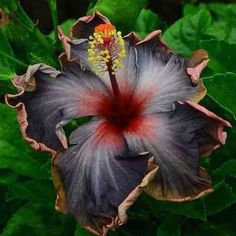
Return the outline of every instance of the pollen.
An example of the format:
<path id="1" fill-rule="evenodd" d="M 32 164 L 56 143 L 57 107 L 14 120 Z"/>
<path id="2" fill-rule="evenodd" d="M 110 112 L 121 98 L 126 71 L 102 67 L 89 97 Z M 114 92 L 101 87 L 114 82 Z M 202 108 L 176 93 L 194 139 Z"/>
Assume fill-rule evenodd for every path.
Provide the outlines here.
<path id="1" fill-rule="evenodd" d="M 96 27 L 95 28 L 93 36 L 89 36 L 89 40 L 88 59 L 92 66 L 95 71 L 99 74 L 109 71 L 113 74 L 120 69 L 123 65 L 123 59 L 125 56 L 125 47 L 121 32 L 117 32 L 115 27 L 111 24 L 101 24 Z"/>

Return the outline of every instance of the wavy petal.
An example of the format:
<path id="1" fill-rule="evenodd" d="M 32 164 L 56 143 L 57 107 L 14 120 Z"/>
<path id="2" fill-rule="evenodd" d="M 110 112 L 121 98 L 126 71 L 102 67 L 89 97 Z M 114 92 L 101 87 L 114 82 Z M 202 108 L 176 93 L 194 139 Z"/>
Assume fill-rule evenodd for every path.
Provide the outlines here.
<path id="1" fill-rule="evenodd" d="M 94 28 L 100 24 L 111 24 L 109 20 L 104 16 L 98 12 L 96 11 L 95 11 L 92 16 L 86 16 L 79 18 L 77 22 L 72 26 L 72 37 L 79 38 L 87 38 L 87 39 L 93 34 L 94 30 Z"/>
<path id="2" fill-rule="evenodd" d="M 206 95 L 206 90 L 200 78 L 201 72 L 207 64 L 208 58 L 206 51 L 202 50 L 195 51 L 190 59 L 186 59 L 173 53 L 168 47 L 161 37 L 161 31 L 159 30 L 150 33 L 142 42 L 133 32 L 124 37 L 126 48 L 126 56 L 123 62 L 124 67 L 117 72 L 116 75 L 118 83 L 122 89 L 135 90 L 136 94 L 148 93 L 150 99 L 144 114 L 151 114 L 157 112 L 167 111 L 172 109 L 171 104 L 176 101 L 182 101 L 189 100 L 194 102 L 198 102 Z M 66 50 L 68 59 L 76 61 L 85 69 L 91 69 L 91 65 L 88 61 L 88 41 L 85 39 L 79 39 L 71 41 L 67 40 L 68 44 L 63 43 Z M 103 81 L 107 81 L 108 74 L 104 72 Z M 65 37 L 61 35 L 62 41 L 65 41 Z"/>
<path id="3" fill-rule="evenodd" d="M 201 49 L 198 50 L 193 52 L 192 55 L 187 62 L 187 72 L 191 79 L 193 84 L 197 86 L 201 81 L 200 80 L 200 76 L 202 71 L 206 66 L 209 60 L 208 58 L 208 54 L 205 50 Z"/>
<path id="4" fill-rule="evenodd" d="M 141 93 L 146 90 L 149 91 L 151 99 L 145 114 L 151 114 L 160 111 L 166 111 L 171 110 L 171 103 L 175 101 L 181 101 L 190 100 L 198 103 L 205 95 L 206 91 L 200 79 L 200 73 L 207 63 L 207 53 L 193 53 L 193 59 L 188 60 L 171 52 L 161 38 L 161 31 L 152 32 L 144 41 L 138 43 L 135 47 L 137 51 L 137 63 L 139 68 L 138 70 L 139 78 L 137 82 L 136 91 L 137 93 Z M 197 54 L 198 56 L 198 60 L 194 60 Z M 187 63 L 195 61 L 195 64 L 191 63 Z"/>
<path id="5" fill-rule="evenodd" d="M 82 126 L 72 133 L 70 139 L 72 144 L 76 144 L 63 153 L 59 154 L 54 160 L 53 165 L 55 176 L 56 187 L 58 191 L 58 197 L 56 207 L 63 212 L 68 211 L 75 216 L 82 225 L 91 231 L 99 235 L 105 235 L 109 228 L 115 228 L 124 223 L 127 219 L 126 212 L 127 208 L 137 199 L 142 190 L 141 185 L 145 186 L 145 181 L 141 183 L 147 171 L 147 167 L 149 155 L 147 152 L 139 154 L 129 150 L 122 136 L 110 127 L 107 121 L 101 120 L 95 120 L 87 124 Z M 58 173 L 59 173 L 62 185 L 58 186 Z"/>
<path id="6" fill-rule="evenodd" d="M 212 191 L 211 186 L 211 182 L 204 169 L 199 166 L 199 160 L 200 156 L 208 154 L 225 142 L 226 134 L 223 130 L 225 126 L 231 127 L 229 123 L 199 105 L 188 102 L 184 103 L 175 103 L 173 111 L 167 112 L 159 113 L 149 121 L 149 130 L 147 125 L 138 133 L 130 133 L 128 132 L 124 135 L 130 148 L 137 152 L 145 150 L 151 152 L 154 157 L 152 165 L 159 167 L 156 177 L 150 182 L 145 191 L 152 196 L 157 199 L 176 201 L 181 201 L 194 199 L 199 197 L 208 192 Z"/>
<path id="7" fill-rule="evenodd" d="M 72 27 L 72 39 L 64 34 L 62 29 L 59 25 L 58 30 L 58 36 L 61 41 L 66 53 L 67 57 L 67 59 L 72 61 L 76 61 L 85 69 L 91 69 L 90 63 L 88 62 L 87 57 L 88 42 L 89 36 L 92 36 L 94 32 L 95 27 L 99 25 L 100 24 L 110 24 L 110 21 L 106 17 L 99 13 L 100 12 L 95 11 L 92 16 L 85 16 L 78 19 Z"/>
<path id="8" fill-rule="evenodd" d="M 101 98 L 108 97 L 110 96 L 109 92 L 105 85 L 101 82 L 99 78 L 90 71 L 82 72 L 80 66 L 74 63 L 66 63 L 63 73 L 43 64 L 38 64 L 29 67 L 25 75 L 21 76 L 16 76 L 13 80 L 14 85 L 18 88 L 19 93 L 15 95 L 6 94 L 6 101 L 9 106 L 17 108 L 18 112 L 18 118 L 24 138 L 29 141 L 33 148 L 43 151 L 49 151 L 53 153 L 56 150 L 67 147 L 67 142 L 62 127 L 70 119 L 79 117 L 96 115 L 97 104 L 101 102 Z"/>

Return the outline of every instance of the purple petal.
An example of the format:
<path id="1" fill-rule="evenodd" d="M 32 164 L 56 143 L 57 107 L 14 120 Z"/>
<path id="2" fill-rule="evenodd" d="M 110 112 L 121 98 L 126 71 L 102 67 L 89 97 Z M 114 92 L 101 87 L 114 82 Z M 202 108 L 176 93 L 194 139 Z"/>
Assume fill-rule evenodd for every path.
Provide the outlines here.
<path id="1" fill-rule="evenodd" d="M 164 42 L 161 37 L 161 31 L 159 30 L 153 32 L 140 42 L 137 36 L 133 32 L 124 37 L 125 42 L 126 54 L 123 64 L 123 69 L 118 70 L 116 74 L 118 83 L 122 90 L 128 91 L 138 96 L 149 93 L 149 102 L 146 107 L 145 114 L 152 114 L 158 112 L 167 111 L 172 109 L 171 104 L 176 101 L 181 101 L 190 100 L 198 103 L 205 95 L 206 91 L 201 80 L 199 78 L 201 72 L 208 62 L 208 54 L 203 50 L 199 50 L 193 53 L 193 56 L 188 60 L 174 54 L 171 51 Z M 68 41 L 68 45 L 64 45 L 67 52 L 68 61 L 69 60 L 77 61 L 84 69 L 91 69 L 91 65 L 88 61 L 88 41 L 79 39 L 81 40 L 76 40 Z M 107 73 L 104 73 L 103 77 L 104 83 L 107 83 Z"/>
<path id="2" fill-rule="evenodd" d="M 13 82 L 18 89 L 19 93 L 18 95 L 6 95 L 6 101 L 10 106 L 18 108 L 18 118 L 24 138 L 29 141 L 33 148 L 40 150 L 46 150 L 51 152 L 67 147 L 67 142 L 62 127 L 69 119 L 85 116 L 92 116 L 97 114 L 97 107 L 103 98 L 110 97 L 109 91 L 99 78 L 90 71 L 83 72 L 78 64 L 66 62 L 63 73 L 48 66 L 41 64 L 34 65 L 29 67 L 25 75 L 15 77 Z"/>
<path id="3" fill-rule="evenodd" d="M 146 150 L 152 153 L 154 157 L 153 163 L 150 164 L 159 168 L 155 178 L 150 183 L 145 190 L 149 194 L 157 199 L 165 199 L 175 201 L 181 201 L 194 199 L 199 197 L 208 192 L 212 191 L 210 180 L 203 168 L 199 167 L 199 160 L 200 156 L 208 154 L 225 142 L 226 134 L 223 130 L 225 126 L 231 126 L 228 122 L 223 120 L 199 105 L 190 103 L 175 103 L 173 111 L 160 113 L 153 115 L 152 126 L 146 134 L 140 133 L 128 132 L 124 135 L 130 148 L 137 152 Z M 147 127 L 144 127 L 143 132 L 147 132 Z"/>
<path id="4" fill-rule="evenodd" d="M 67 54 L 66 55 L 68 61 L 72 61 L 77 63 L 80 64 L 83 69 L 91 69 L 91 66 L 89 62 L 88 61 L 88 40 L 86 39 L 76 39 L 72 40 L 67 36 L 63 33 L 63 31 L 61 27 L 58 27 L 58 36 L 59 38 L 62 42 L 62 44 L 65 50 L 65 53 L 63 53 L 59 58 L 63 65 L 64 59 L 64 54 Z"/>
<path id="5" fill-rule="evenodd" d="M 129 150 L 122 136 L 110 127 L 108 122 L 104 120 L 95 120 L 82 126 L 72 133 L 71 138 L 71 143 L 76 145 L 71 147 L 66 151 L 58 155 L 53 163 L 56 176 L 56 187 L 58 191 L 57 208 L 63 212 L 69 212 L 74 215 L 83 226 L 99 235 L 105 235 L 108 229 L 117 227 L 125 222 L 127 218 L 126 213 L 127 208 L 135 201 L 142 190 L 140 185 L 147 170 L 148 153 L 138 154 Z M 58 175 L 59 173 L 62 185 L 58 186 Z"/>
<path id="6" fill-rule="evenodd" d="M 195 102 L 199 102 L 206 92 L 201 81 L 199 79 L 200 73 L 208 61 L 205 57 L 198 63 L 202 64 L 195 64 L 193 68 L 189 65 L 187 60 L 169 51 L 160 39 L 160 33 L 157 33 L 150 36 L 145 40 L 136 45 L 137 55 L 137 62 L 139 69 L 138 71 L 139 77 L 136 88 L 136 93 L 143 93 L 144 90 L 149 91 L 151 99 L 146 111 L 146 114 L 151 114 L 157 112 L 171 110 L 171 106 L 172 102 L 190 100 Z"/>

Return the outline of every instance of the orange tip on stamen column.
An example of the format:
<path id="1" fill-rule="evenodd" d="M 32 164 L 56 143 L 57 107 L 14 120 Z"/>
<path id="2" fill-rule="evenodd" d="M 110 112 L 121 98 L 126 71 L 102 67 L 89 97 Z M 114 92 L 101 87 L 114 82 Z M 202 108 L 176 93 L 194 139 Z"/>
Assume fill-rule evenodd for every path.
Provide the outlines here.
<path id="1" fill-rule="evenodd" d="M 122 67 L 122 60 L 125 55 L 125 51 L 124 42 L 121 33 L 116 31 L 116 27 L 111 24 L 101 24 L 96 26 L 94 30 L 94 34 L 89 37 L 88 59 L 91 64 L 96 71 L 102 73 L 108 71 L 114 72 L 118 70 L 118 69 Z"/>
<path id="2" fill-rule="evenodd" d="M 95 27 L 95 32 L 99 33 L 107 31 L 111 31 L 116 30 L 115 26 L 111 24 L 101 24 Z"/>

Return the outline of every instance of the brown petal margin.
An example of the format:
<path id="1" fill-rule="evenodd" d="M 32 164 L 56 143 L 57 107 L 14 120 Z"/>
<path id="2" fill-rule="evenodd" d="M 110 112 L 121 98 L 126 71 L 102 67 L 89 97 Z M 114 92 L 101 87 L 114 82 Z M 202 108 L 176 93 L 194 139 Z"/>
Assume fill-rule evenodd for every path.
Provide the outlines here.
<path id="1" fill-rule="evenodd" d="M 59 25 L 58 28 L 58 37 L 60 41 L 61 39 L 62 45 L 65 51 L 68 58 L 70 58 L 70 52 L 71 48 L 70 44 L 72 40 L 67 36 L 64 34 L 62 29 Z M 60 59 L 60 56 L 59 57 Z"/>
<path id="2" fill-rule="evenodd" d="M 33 149 L 40 151 L 46 151 L 52 153 L 50 154 L 55 154 L 56 151 L 46 146 L 45 144 L 37 142 L 37 141 L 29 137 L 26 132 L 28 126 L 27 113 L 25 107 L 25 105 L 21 102 L 17 102 L 17 98 L 22 95 L 25 91 L 30 92 L 34 91 L 36 88 L 36 84 L 34 75 L 36 71 L 40 70 L 54 77 L 61 73 L 60 71 L 52 70 L 52 68 L 46 65 L 42 64 L 34 64 L 36 65 L 29 66 L 27 70 L 26 74 L 25 74 L 21 76 L 15 76 L 12 80 L 12 82 L 17 89 L 19 93 L 14 95 L 10 94 L 6 94 L 5 96 L 5 100 L 6 104 L 12 108 L 16 108 L 17 110 L 17 117 L 20 127 L 20 129 L 24 139 L 30 144 Z M 66 137 L 60 132 L 61 128 L 61 124 L 58 124 L 56 130 L 56 131 L 61 142 L 65 149 L 66 140 L 65 142 Z"/>
<path id="3" fill-rule="evenodd" d="M 199 198 L 213 191 L 211 184 L 210 179 L 207 173 L 203 167 L 200 167 L 199 172 L 199 176 L 206 180 L 206 182 L 210 182 L 209 183 L 201 186 L 199 186 L 199 191 L 195 194 L 194 194 L 187 196 L 181 196 L 177 193 L 172 192 L 167 195 L 163 196 L 162 192 L 162 186 L 156 179 L 154 175 L 152 179 L 151 178 L 147 186 L 145 188 L 144 186 L 144 191 L 149 195 L 154 198 L 158 200 L 165 200 L 169 201 L 178 202 L 191 201 Z"/>
<path id="4" fill-rule="evenodd" d="M 213 191 L 210 178 L 207 173 L 203 167 L 198 167 L 198 174 L 194 178 L 185 176 L 189 182 L 185 188 L 194 191 L 179 192 L 177 188 L 171 188 L 171 186 L 164 186 L 162 180 L 163 180 L 161 175 L 159 177 L 159 171 L 144 189 L 146 193 L 156 199 L 161 200 L 165 200 L 178 202 L 187 201 L 193 200 L 201 197 L 208 193 Z M 224 127 L 231 127 L 229 122 L 221 118 L 212 112 L 209 111 L 200 105 L 188 101 L 186 102 L 178 102 L 181 104 L 185 104 L 193 108 L 197 111 L 201 112 L 209 121 L 207 125 L 202 132 L 195 134 L 199 136 L 199 146 L 200 156 L 205 156 L 210 154 L 216 149 L 226 142 L 227 134 L 228 133 L 224 132 Z M 203 139 L 205 135 L 209 142 L 200 143 Z M 160 175 L 162 170 L 160 165 L 159 169 Z M 185 186 L 183 180 L 182 182 L 183 186 Z M 176 180 L 173 178 L 173 182 Z M 190 189 L 189 186 L 193 186 Z M 156 163 L 151 163 L 154 165 Z M 176 181 L 178 180 L 178 175 Z M 180 174 L 179 178 L 181 178 Z M 175 167 L 178 168 L 178 166 Z"/>
<path id="5" fill-rule="evenodd" d="M 52 158 L 51 164 L 52 168 L 52 171 L 53 183 L 57 193 L 57 197 L 55 203 L 55 209 L 63 213 L 67 213 L 68 211 L 68 210 L 65 199 L 65 193 L 61 178 L 56 164 L 55 163 L 58 156 L 57 154 L 54 154 Z"/>
<path id="6" fill-rule="evenodd" d="M 202 49 L 200 49 L 194 52 L 193 52 L 192 56 L 187 60 L 186 61 L 186 72 L 189 76 L 193 85 L 194 86 L 198 86 L 199 88 L 197 93 L 192 99 L 192 101 L 198 103 L 206 94 L 206 89 L 203 84 L 202 80 L 200 80 L 200 75 L 202 71 L 206 66 L 209 60 L 208 55 L 206 51 Z M 171 54 L 175 53 L 169 48 L 167 44 L 162 38 L 162 31 L 160 30 L 156 30 L 147 35 L 143 40 L 140 40 L 138 36 L 133 32 L 129 33 L 128 35 L 124 36 L 124 39 L 128 40 L 129 42 L 132 46 L 136 46 L 149 43 L 152 48 L 153 46 L 153 52 L 157 51 L 165 55 Z"/>
<path id="7" fill-rule="evenodd" d="M 207 52 L 203 49 L 199 49 L 193 53 L 190 59 L 186 60 L 186 72 L 189 76 L 193 85 L 194 86 L 198 86 L 198 91 L 195 96 L 191 100 L 197 103 L 206 95 L 206 89 L 203 84 L 202 80 L 200 80 L 200 75 L 202 71 L 206 66 L 209 60 Z M 102 23 L 106 23 L 110 24 L 110 21 L 104 16 L 100 13 L 96 11 L 92 16 L 86 16 L 79 19 L 72 27 L 72 36 L 85 40 L 91 35 L 93 34 L 94 29 L 97 25 Z M 155 49 L 161 53 L 168 55 L 169 54 L 174 53 L 168 46 L 162 38 L 162 30 L 156 30 L 149 34 L 142 40 L 133 32 L 129 33 L 128 35 L 124 36 L 124 40 L 129 41 L 130 45 L 137 46 L 146 43 L 151 43 Z M 60 40 L 61 40 L 66 52 L 68 60 L 75 60 L 80 61 L 79 58 L 71 58 L 71 45 L 70 45 L 73 41 L 68 37 L 63 34 L 61 28 L 58 28 L 58 33 Z M 78 30 L 81 26 L 87 32 L 84 35 Z M 81 42 L 76 42 L 77 45 Z"/>
<path id="8" fill-rule="evenodd" d="M 218 122 L 218 126 L 213 127 L 209 126 L 206 131 L 214 138 L 216 142 L 213 144 L 209 146 L 204 148 L 205 149 L 200 150 L 200 155 L 204 157 L 205 156 L 207 156 L 211 154 L 213 150 L 215 150 L 220 147 L 220 146 L 225 144 L 227 136 L 227 134 L 224 130 L 224 126 L 228 127 L 232 127 L 230 123 L 227 121 L 218 116 L 214 113 L 208 110 L 202 106 L 193 102 L 187 101 L 186 102 L 194 108 L 205 114 L 208 117 Z"/>
<path id="9" fill-rule="evenodd" d="M 131 44 L 131 45 L 136 46 L 145 43 L 151 42 L 155 43 L 158 48 L 159 46 L 159 52 L 166 54 L 168 54 L 172 52 L 172 51 L 165 42 L 162 38 L 162 32 L 161 30 L 157 30 L 150 33 L 142 40 L 141 41 L 139 37 L 135 32 L 131 32 L 123 37 L 123 38 L 128 40 Z"/>
<path id="10" fill-rule="evenodd" d="M 193 85 L 195 86 L 199 85 L 199 90 L 198 94 L 194 97 L 192 101 L 197 103 L 205 96 L 207 91 L 203 84 L 202 80 L 200 80 L 200 76 L 202 71 L 207 65 L 209 61 L 208 54 L 205 50 L 201 49 L 198 50 L 192 53 L 192 56 L 188 59 L 187 64 L 187 74 L 189 75 Z"/>
<path id="11" fill-rule="evenodd" d="M 158 30 L 154 31 L 150 33 L 141 41 L 136 44 L 137 45 L 145 43 L 152 41 L 155 41 L 159 47 L 159 51 L 165 54 L 168 54 L 172 52 L 172 51 L 168 46 L 164 40 L 162 38 L 162 32 L 161 30 Z"/>
<path id="12" fill-rule="evenodd" d="M 130 33 L 124 36 L 123 38 L 128 40 L 131 44 L 131 45 L 135 45 L 141 41 L 138 35 L 134 32 L 130 32 Z"/>
<path id="13" fill-rule="evenodd" d="M 193 52 L 191 57 L 187 60 L 186 71 L 190 78 L 193 85 L 194 86 L 199 86 L 199 88 L 198 92 L 192 99 L 192 101 L 198 103 L 206 94 L 206 89 L 203 84 L 202 80 L 200 80 L 200 76 L 202 71 L 206 66 L 209 60 L 208 58 L 208 54 L 205 50 L 201 49 L 198 50 L 194 52 Z M 137 45 L 153 41 L 157 43 L 157 47 L 159 44 L 159 48 L 158 50 L 163 53 L 166 54 L 174 53 L 168 46 L 162 38 L 162 34 L 161 30 L 157 30 L 150 33 L 150 34 L 145 37 L 145 39 L 135 44 Z"/>
<path id="14" fill-rule="evenodd" d="M 76 62 L 82 65 L 83 64 L 81 60 L 81 58 L 77 57 L 72 57 L 71 55 L 71 51 L 73 47 L 72 45 L 78 45 L 83 43 L 89 40 L 85 39 L 80 39 L 72 40 L 67 36 L 64 34 L 62 29 L 59 25 L 58 27 L 58 38 L 61 40 L 63 48 L 64 48 L 65 52 L 59 55 L 59 58 L 58 58 L 62 66 L 68 62 Z"/>
<path id="15" fill-rule="evenodd" d="M 143 191 L 154 178 L 158 170 L 158 166 L 157 166 L 153 164 L 153 158 L 150 158 L 149 161 L 148 167 L 148 171 L 149 173 L 144 177 L 142 181 L 126 198 L 119 206 L 118 209 L 118 215 L 115 217 L 107 217 L 111 219 L 110 220 L 109 224 L 101 226 L 100 229 L 96 229 L 88 225 L 82 225 L 84 228 L 91 232 L 95 234 L 95 235 L 106 236 L 109 230 L 114 230 L 122 225 L 127 221 L 128 217 L 126 212 L 136 201 L 140 195 Z M 56 154 L 53 156 L 52 163 L 52 171 L 53 181 L 55 188 L 57 192 L 57 197 L 55 203 L 55 209 L 62 213 L 68 213 L 68 208 L 66 202 L 66 197 L 64 189 L 57 166 L 57 158 L 60 156 Z"/>
<path id="16" fill-rule="evenodd" d="M 97 11 L 94 11 L 92 15 L 93 16 L 85 16 L 80 18 L 72 25 L 72 29 L 71 31 L 72 37 L 79 38 L 87 38 L 87 40 L 89 36 L 93 34 L 94 30 L 95 27 L 100 24 L 111 24 L 111 23 L 108 18 L 103 15 Z"/>

